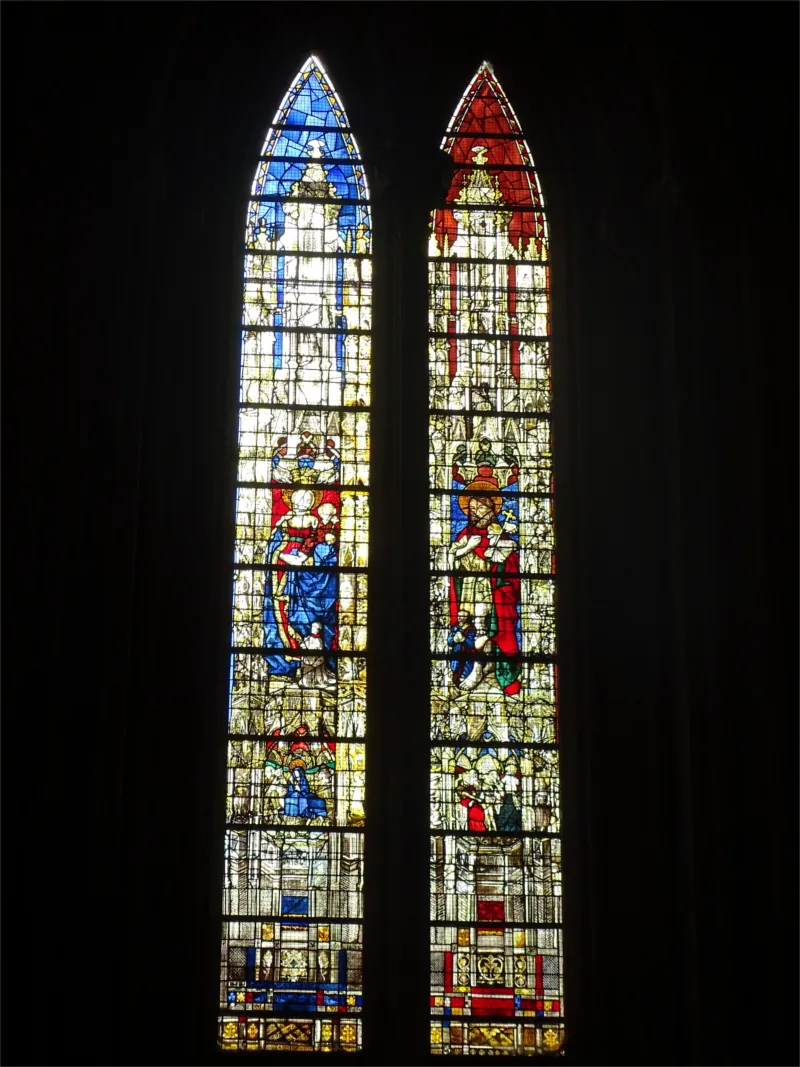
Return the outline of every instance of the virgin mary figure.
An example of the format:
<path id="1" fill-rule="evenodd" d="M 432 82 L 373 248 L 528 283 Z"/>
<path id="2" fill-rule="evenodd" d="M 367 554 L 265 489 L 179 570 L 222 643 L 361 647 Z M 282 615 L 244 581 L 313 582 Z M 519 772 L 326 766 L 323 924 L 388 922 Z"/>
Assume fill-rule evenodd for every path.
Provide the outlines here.
<path id="1" fill-rule="evenodd" d="M 336 540 L 333 532 L 320 530 L 320 519 L 311 512 L 323 494 L 309 489 L 298 489 L 289 496 L 290 511 L 275 526 L 267 549 L 266 562 L 273 567 L 265 575 L 264 616 L 264 636 L 265 658 L 272 674 L 295 677 L 300 669 L 303 649 L 330 650 L 335 647 L 338 588 Z M 333 657 L 324 656 L 326 675 L 334 670 Z"/>
<path id="2" fill-rule="evenodd" d="M 290 766 L 290 774 L 286 789 L 286 795 L 283 808 L 283 814 L 287 816 L 312 819 L 317 818 L 324 818 L 327 814 L 327 806 L 324 800 L 312 791 L 308 781 L 306 762 L 299 758 L 291 761 Z"/>

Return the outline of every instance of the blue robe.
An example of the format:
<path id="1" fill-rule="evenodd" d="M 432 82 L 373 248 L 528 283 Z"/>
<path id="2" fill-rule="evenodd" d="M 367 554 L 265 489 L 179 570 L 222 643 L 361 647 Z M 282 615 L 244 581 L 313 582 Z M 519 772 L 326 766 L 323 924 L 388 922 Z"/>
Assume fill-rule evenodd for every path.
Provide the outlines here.
<path id="1" fill-rule="evenodd" d="M 310 818 L 324 818 L 327 814 L 326 802 L 310 789 L 306 773 L 301 767 L 295 767 L 292 771 L 286 789 L 286 795 L 283 808 L 283 814 L 287 816 Z"/>
<path id="2" fill-rule="evenodd" d="M 336 546 L 324 543 L 316 544 L 311 553 L 312 562 L 299 566 L 286 565 L 279 559 L 282 552 L 298 550 L 304 534 L 312 532 L 310 527 L 304 530 L 277 527 L 273 532 L 267 552 L 267 560 L 282 567 L 282 571 L 268 571 L 265 576 L 264 617 L 264 647 L 270 649 L 293 647 L 284 625 L 275 591 L 286 598 L 286 615 L 289 623 L 302 638 L 310 636 L 312 623 L 317 622 L 321 625 L 320 635 L 324 649 L 332 649 L 336 635 L 338 586 Z M 294 676 L 299 667 L 299 660 L 271 652 L 265 655 L 271 673 Z M 325 657 L 328 668 L 334 671 L 333 657 Z"/>
<path id="3" fill-rule="evenodd" d="M 455 625 L 451 627 L 447 640 L 448 646 L 454 654 L 454 658 L 450 662 L 452 672 L 457 685 L 471 674 L 474 666 L 474 660 L 476 629 L 474 625 L 470 624 L 465 627 Z M 463 634 L 463 640 L 459 641 L 454 640 L 459 632 Z"/>

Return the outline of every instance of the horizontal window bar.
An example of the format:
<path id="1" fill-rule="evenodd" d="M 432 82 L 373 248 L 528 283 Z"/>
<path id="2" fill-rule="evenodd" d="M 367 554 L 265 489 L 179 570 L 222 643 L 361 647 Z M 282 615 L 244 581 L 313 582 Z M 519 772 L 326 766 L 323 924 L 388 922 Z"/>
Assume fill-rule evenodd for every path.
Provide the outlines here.
<path id="1" fill-rule="evenodd" d="M 488 139 L 500 139 L 510 141 L 525 141 L 525 138 L 521 131 L 517 132 L 502 133 L 498 132 L 459 132 L 459 129 L 450 128 L 445 135 L 445 140 L 463 140 L 468 139 L 475 140 Z"/>
<path id="2" fill-rule="evenodd" d="M 520 571 L 513 574 L 514 579 L 534 581 L 547 581 L 552 582 L 555 586 L 557 575 L 553 572 L 532 572 Z M 427 572 L 433 577 L 450 577 L 462 579 L 471 572 L 463 571 L 465 570 L 432 568 Z M 497 577 L 497 575 L 487 572 L 487 577 Z"/>
<path id="3" fill-rule="evenodd" d="M 434 740 L 429 741 L 431 749 L 470 748 L 485 748 L 489 746 L 499 749 L 505 749 L 533 751 L 541 750 L 558 751 L 561 746 L 555 743 L 525 742 L 518 742 L 502 741 L 495 739 L 488 741 L 480 738 L 476 740 L 452 740 L 448 741 Z"/>
<path id="4" fill-rule="evenodd" d="M 240 832 L 283 831 L 291 831 L 294 835 L 299 831 L 318 833 L 356 834 L 364 837 L 364 826 L 356 827 L 313 823 L 305 826 L 255 822 L 248 822 L 247 824 L 226 822 L 225 826 L 226 830 L 234 830 Z M 537 836 L 560 836 L 556 834 L 546 835 L 542 834 Z M 453 833 L 460 833 L 460 831 L 453 831 Z M 493 830 L 491 835 L 496 836 Z M 527 836 L 536 836 L 529 833 Z"/>
<path id="5" fill-rule="evenodd" d="M 333 565 L 333 566 L 296 567 L 296 572 L 302 574 L 309 574 L 312 570 L 316 573 L 329 574 L 355 574 L 366 575 L 370 572 L 367 566 L 358 567 Z M 273 572 L 290 570 L 293 565 L 279 564 L 261 564 L 245 562 L 240 562 L 232 564 L 232 570 L 239 571 Z M 347 545 L 351 543 L 348 538 Z M 240 543 L 244 539 L 238 539 Z M 441 572 L 448 574 L 452 572 Z M 245 543 L 250 543 L 245 539 Z"/>
<path id="6" fill-rule="evenodd" d="M 363 260 L 372 258 L 371 253 L 305 251 L 297 250 L 268 250 L 256 248 L 247 248 L 245 254 L 252 257 L 259 256 L 263 258 L 276 258 L 281 256 L 287 258 L 323 258 L 333 260 L 344 259 Z M 245 281 L 251 280 L 245 277 Z"/>
<path id="7" fill-rule="evenodd" d="M 467 484 L 449 489 L 429 489 L 429 495 L 438 499 L 449 496 L 460 495 L 466 491 Z M 508 495 L 508 488 L 499 487 L 495 489 L 469 490 L 469 495 L 479 497 L 491 497 L 504 494 Z M 515 499 L 552 499 L 553 493 L 540 493 L 516 490 L 513 495 Z"/>
<path id="8" fill-rule="evenodd" d="M 295 163 L 302 164 L 312 159 L 317 163 L 337 165 L 356 165 L 363 168 L 365 165 L 362 157 L 338 156 L 312 156 L 310 153 L 307 155 L 300 154 L 296 156 L 280 155 L 262 155 L 258 157 L 261 162 L 276 162 Z"/>
<path id="9" fill-rule="evenodd" d="M 466 212 L 488 212 L 492 213 L 507 212 L 518 214 L 528 214 L 534 216 L 540 216 L 548 214 L 543 207 L 507 203 L 503 201 L 489 204 L 474 202 L 463 202 L 452 200 L 436 206 L 435 210 L 450 210 Z M 259 198 L 250 198 L 254 200 Z M 365 201 L 356 201 L 362 203 Z"/>
<path id="10" fill-rule="evenodd" d="M 447 928 L 468 928 L 490 926 L 501 928 L 518 929 L 563 929 L 563 923 L 532 922 L 525 921 L 497 920 L 429 920 L 429 926 L 439 926 Z"/>
<path id="11" fill-rule="evenodd" d="M 369 490 L 367 486 L 360 485 L 356 486 L 348 484 L 341 485 L 337 483 L 325 482 L 313 483 L 291 482 L 277 482 L 271 480 L 267 481 L 241 481 L 236 483 L 236 488 L 274 488 L 282 490 L 309 489 L 326 490 L 338 492 L 346 492 L 367 494 Z M 251 462 L 246 458 L 243 462 Z"/>
<path id="12" fill-rule="evenodd" d="M 452 305 L 452 298 L 483 298 L 491 302 L 492 306 L 482 309 L 484 313 L 493 313 L 510 314 L 506 301 L 512 298 L 522 305 L 522 310 L 517 309 L 513 315 L 545 314 L 543 304 L 548 298 L 550 290 L 546 288 L 497 286 L 493 283 L 480 284 L 473 278 L 465 277 L 452 284 L 448 281 L 429 281 L 429 292 L 434 298 L 450 297 L 451 307 L 439 303 L 429 308 L 429 312 L 438 318 L 470 316 L 476 313 Z M 534 308 L 530 307 L 531 302 L 540 306 Z"/>
<path id="13" fill-rule="evenodd" d="M 519 341 L 534 342 L 546 342 L 550 341 L 550 335 L 539 335 L 499 333 L 472 333 L 437 331 L 429 331 L 429 337 L 435 339 L 478 340 Z M 353 331 L 348 332 L 371 332 L 369 331 Z"/>
<path id="14" fill-rule="evenodd" d="M 536 419 L 548 421 L 552 418 L 550 412 L 522 412 L 506 409 L 491 408 L 487 409 L 469 409 L 461 408 L 453 409 L 438 407 L 432 407 L 428 409 L 431 415 L 450 415 L 469 416 L 474 418 L 493 417 L 528 419 Z M 549 493 L 530 494 L 545 497 L 553 496 Z"/>
<path id="15" fill-rule="evenodd" d="M 365 1016 L 356 1008 L 334 1013 L 317 1010 L 309 1011 L 302 1008 L 287 1008 L 280 1012 L 273 1010 L 252 1010 L 253 1005 L 239 1003 L 217 1008 L 219 1023 L 245 1021 L 249 1023 L 261 1020 L 275 1020 L 297 1022 L 344 1020 L 354 1023 Z M 337 1058 L 331 1059 L 332 1052 L 316 1053 L 310 1044 L 301 1046 L 294 1044 L 291 1048 L 291 1061 L 299 1064 L 328 1063 L 334 1064 L 340 1062 Z M 246 1062 L 260 1064 L 267 1063 L 286 1064 L 286 1059 L 275 1059 L 276 1050 L 260 1049 L 261 1055 L 273 1057 L 271 1059 L 253 1058 L 254 1052 L 250 1049 L 240 1060 L 239 1053 L 244 1053 L 244 1049 L 232 1048 L 223 1054 L 232 1063 Z M 362 1048 L 352 1045 L 354 1051 L 347 1051 L 347 1063 L 363 1064 Z M 232 1038 L 222 1039 L 231 1043 L 243 1041 L 265 1041 L 264 1037 L 249 1039 L 238 1035 Z M 304 990 L 309 993 L 315 992 L 317 983 L 310 980 Z M 336 993 L 343 996 L 352 990 L 348 985 Z M 363 982 L 354 983 L 360 993 Z M 259 991 L 255 985 L 252 991 Z"/>
<path id="16" fill-rule="evenodd" d="M 561 831 L 533 831 L 517 830 L 506 832 L 495 829 L 484 831 L 475 831 L 467 829 L 455 829 L 443 830 L 431 828 L 429 832 L 430 837 L 435 838 L 452 837 L 482 839 L 502 838 L 510 840 L 521 839 L 561 839 Z"/>
<path id="17" fill-rule="evenodd" d="M 353 406 L 322 404 L 315 404 L 312 409 L 308 404 L 296 403 L 274 403 L 244 401 L 239 404 L 239 410 L 279 409 L 284 410 L 295 410 L 308 413 L 322 411 L 339 413 L 344 414 L 356 411 L 369 411 L 367 406 Z"/>
<path id="18" fill-rule="evenodd" d="M 367 196 L 361 198 L 307 197 L 300 197 L 283 194 L 263 194 L 248 197 L 251 203 L 276 203 L 289 202 L 293 204 L 306 204 L 327 205 L 354 206 L 368 204 Z"/>
<path id="19" fill-rule="evenodd" d="M 366 655 L 366 651 L 323 648 L 324 649 L 291 649 L 284 646 L 263 646 L 237 645 L 239 646 L 230 646 L 230 654 L 235 655 L 279 655 L 300 661 L 323 657 L 331 657 L 339 659 L 363 659 Z M 332 681 L 332 687 L 337 686 L 337 680 Z M 443 655 L 435 658 L 451 658 Z"/>
<path id="20" fill-rule="evenodd" d="M 447 263 L 486 265 L 527 265 L 549 267 L 549 260 L 543 259 L 507 258 L 482 258 L 461 256 L 455 253 L 449 253 L 445 256 L 428 256 L 428 263 L 440 265 Z"/>
<path id="21" fill-rule="evenodd" d="M 284 915 L 253 915 L 223 914 L 222 918 L 223 922 L 247 922 L 258 923 L 269 922 L 278 924 L 282 922 L 292 922 L 296 918 L 302 921 L 307 921 L 317 924 L 324 924 L 363 925 L 363 918 L 338 917 L 332 917 L 328 915 L 320 916 L 297 917 Z M 514 924 L 522 928 L 524 924 Z M 449 925 L 444 922 L 437 925 Z M 538 924 L 543 926 L 547 924 Z"/>
<path id="22" fill-rule="evenodd" d="M 277 741 L 296 741 L 297 737 L 293 734 L 269 735 L 262 733 L 258 734 L 248 733 L 229 733 L 227 736 L 229 741 L 255 741 L 270 742 Z M 366 737 L 323 736 L 317 733 L 303 734 L 303 740 L 310 742 L 329 742 L 333 744 L 367 744 Z M 537 747 L 543 748 L 548 746 L 541 745 Z"/>
<path id="23" fill-rule="evenodd" d="M 371 336 L 372 329 L 340 327 L 279 326 L 242 323 L 240 328 L 243 333 L 257 332 L 288 333 L 311 335 L 336 335 L 359 336 Z M 366 302 L 362 307 L 367 307 Z"/>
<path id="24" fill-rule="evenodd" d="M 552 1027 L 560 1024 L 566 1017 L 560 1013 L 544 1016 L 522 1016 L 519 1009 L 512 1015 L 490 1014 L 461 1014 L 457 1016 L 431 1014 L 430 1018 L 433 1023 L 439 1023 L 442 1019 L 446 1019 L 452 1024 L 461 1025 L 467 1023 L 478 1025 L 523 1025 L 538 1028 Z M 525 994 L 525 999 L 558 1001 L 562 999 L 562 994 Z M 535 1057 L 537 1062 L 550 1062 L 551 1058 L 547 1053 L 520 1053 L 520 1055 Z M 473 996 L 476 996 L 475 989 L 479 989 L 482 995 L 491 995 L 495 987 L 489 986 L 470 987 Z M 460 1061 L 477 1054 L 477 1050 L 468 1050 L 465 1055 L 459 1054 Z M 559 1063 L 561 1059 L 556 1050 L 552 1055 L 552 1060 Z M 461 995 L 453 992 L 431 994 L 438 996 Z"/>
<path id="25" fill-rule="evenodd" d="M 351 134 L 351 129 L 349 126 L 331 125 L 308 125 L 285 123 L 277 123 L 270 127 L 270 132 L 281 130 L 287 130 L 298 131 L 305 130 L 323 133 L 334 133 Z"/>
<path id="26" fill-rule="evenodd" d="M 481 164 L 472 162 L 460 162 L 452 161 L 454 169 L 472 171 L 488 171 L 492 172 L 503 171 L 527 173 L 536 175 L 536 167 L 530 164 L 517 164 L 497 163 L 489 162 Z"/>
<path id="27" fill-rule="evenodd" d="M 503 663 L 524 664 L 544 664 L 557 663 L 558 657 L 554 654 L 543 654 L 519 653 L 517 654 L 503 656 Z M 475 650 L 470 650 L 470 661 L 496 663 L 498 658 Z M 448 661 L 454 659 L 453 651 L 439 653 L 429 652 L 429 658 L 433 661 Z M 365 655 L 361 653 L 350 653 L 350 655 Z M 285 653 L 286 649 L 280 650 Z M 253 651 L 260 651 L 259 648 Z"/>
<path id="28" fill-rule="evenodd" d="M 480 284 L 474 278 L 462 276 L 453 282 L 448 278 L 429 281 L 429 287 L 435 295 L 441 294 L 452 295 L 478 295 L 486 297 L 499 296 L 513 296 L 520 299 L 524 302 L 527 296 L 546 297 L 551 290 L 546 286 L 497 285 L 493 282 Z M 450 274 L 442 263 L 443 273 Z M 468 270 L 472 263 L 467 262 Z"/>
<path id="29" fill-rule="evenodd" d="M 508 841 L 515 841 L 522 838 L 534 840 L 555 839 L 560 841 L 561 835 L 560 830 L 510 830 L 504 834 L 502 830 L 440 830 L 431 828 L 429 832 L 432 838 L 472 838 L 479 839 L 502 838 Z"/>

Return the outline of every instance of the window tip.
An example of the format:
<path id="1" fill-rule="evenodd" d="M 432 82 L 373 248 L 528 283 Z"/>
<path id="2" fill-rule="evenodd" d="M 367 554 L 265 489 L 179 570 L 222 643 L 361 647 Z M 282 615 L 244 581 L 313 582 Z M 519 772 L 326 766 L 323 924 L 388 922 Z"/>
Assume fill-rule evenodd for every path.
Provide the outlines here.
<path id="1" fill-rule="evenodd" d="M 317 53 L 310 53 L 304 65 L 305 68 L 315 68 L 323 72 L 325 71 L 325 67 L 320 57 Z"/>

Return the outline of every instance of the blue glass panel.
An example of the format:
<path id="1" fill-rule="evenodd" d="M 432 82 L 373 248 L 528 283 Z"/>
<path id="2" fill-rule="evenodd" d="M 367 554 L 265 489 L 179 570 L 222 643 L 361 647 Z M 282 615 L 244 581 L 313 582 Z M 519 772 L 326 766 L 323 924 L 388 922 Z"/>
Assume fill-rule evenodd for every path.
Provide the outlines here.
<path id="1" fill-rule="evenodd" d="M 301 87 L 292 94 L 282 112 L 279 121 L 286 124 L 331 127 L 346 125 L 343 112 L 336 104 L 332 94 L 323 87 L 319 75 L 312 70 L 307 76 L 303 77 Z"/>
<path id="2" fill-rule="evenodd" d="M 283 896 L 282 901 L 282 914 L 287 915 L 295 915 L 297 914 L 308 915 L 308 896 Z"/>
<path id="3" fill-rule="evenodd" d="M 362 198 L 366 195 L 363 167 L 342 164 L 326 167 L 327 178 L 337 187 L 337 194 L 343 197 Z"/>
<path id="4" fill-rule="evenodd" d="M 340 159 L 355 158 L 357 154 L 351 138 L 338 131 L 314 130 L 295 130 L 278 128 L 272 131 L 266 147 L 266 154 L 291 157 L 307 157 L 310 153 L 308 146 L 310 141 L 315 140 L 322 142 L 322 153 L 325 157 Z"/>
<path id="5" fill-rule="evenodd" d="M 276 992 L 274 998 L 274 1009 L 277 1011 L 314 1011 L 316 1008 L 316 993 L 282 993 Z"/>

